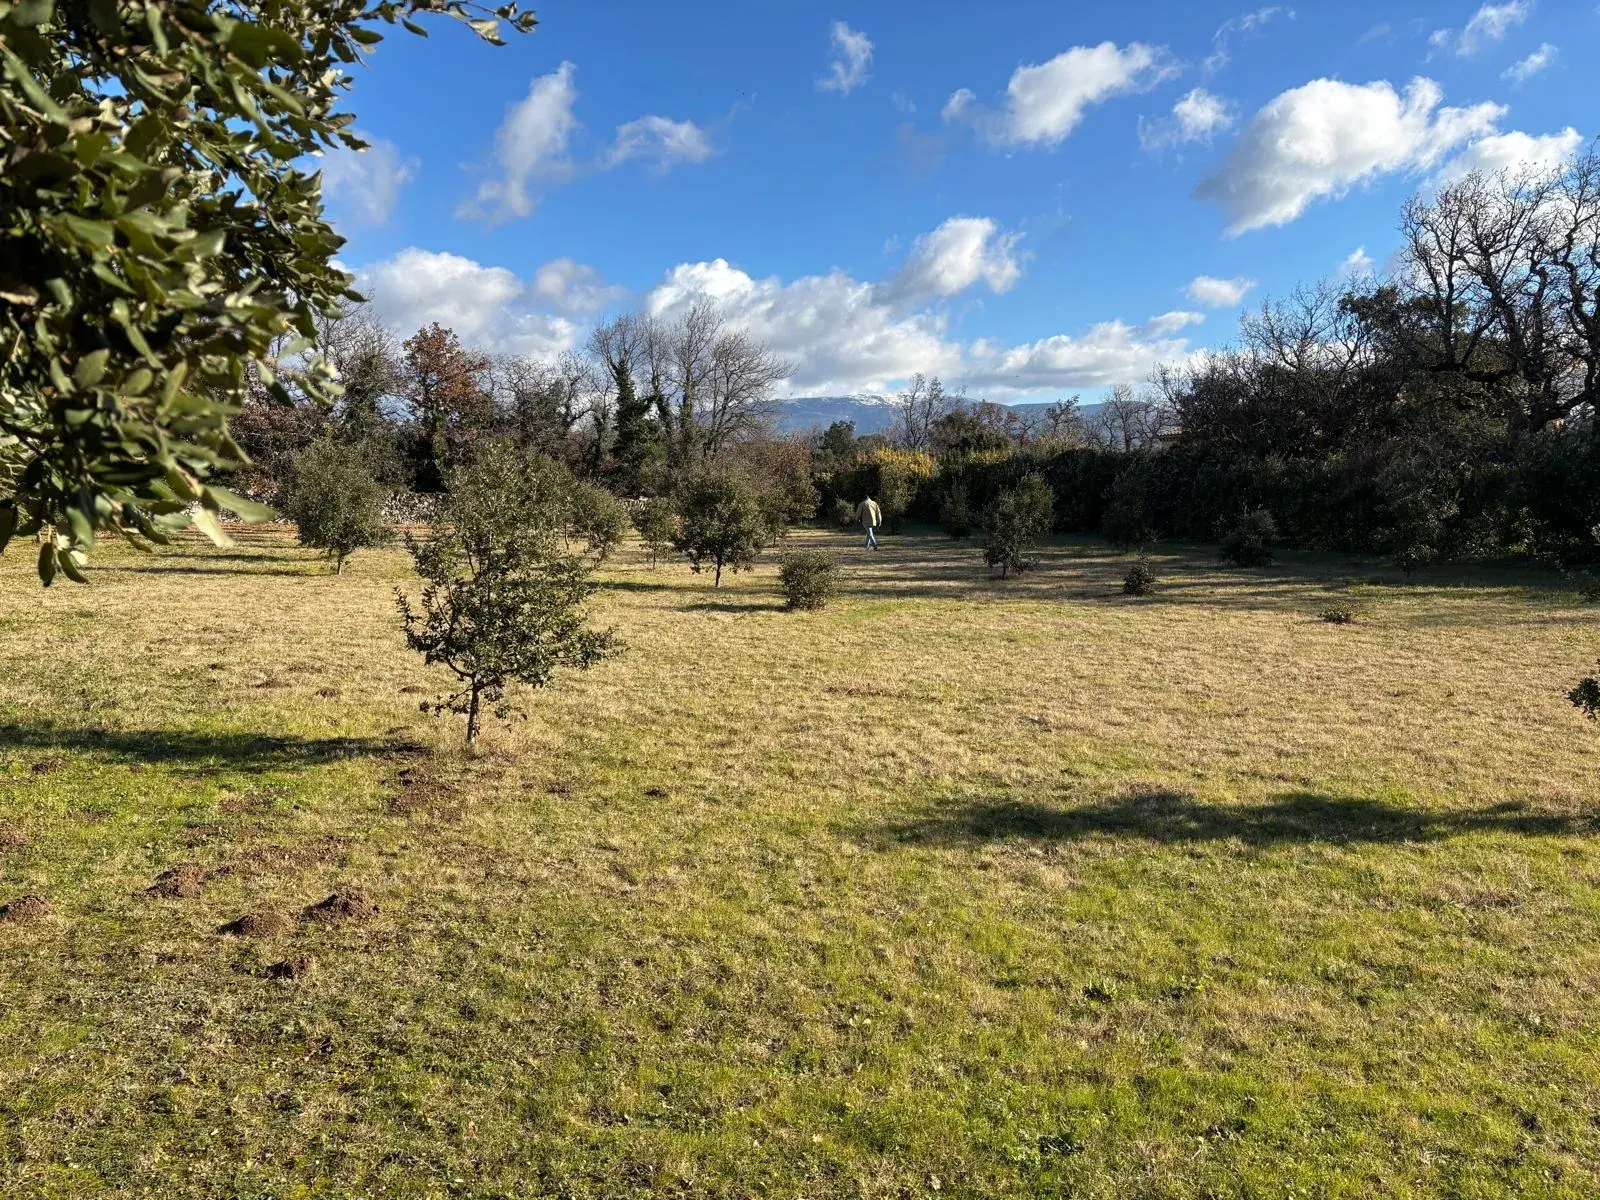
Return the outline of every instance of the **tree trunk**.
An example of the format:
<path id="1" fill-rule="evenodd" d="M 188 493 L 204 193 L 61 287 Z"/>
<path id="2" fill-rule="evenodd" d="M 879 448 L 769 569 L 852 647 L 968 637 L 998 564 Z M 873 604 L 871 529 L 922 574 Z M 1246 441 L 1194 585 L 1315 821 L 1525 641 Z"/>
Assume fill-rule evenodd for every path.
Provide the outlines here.
<path id="1" fill-rule="evenodd" d="M 480 704 L 478 688 L 473 687 L 470 694 L 469 707 L 467 715 L 467 729 L 466 738 L 469 748 L 475 746 L 479 734 L 480 714 Z"/>
<path id="2" fill-rule="evenodd" d="M 342 576 L 342 572 L 345 560 L 345 556 L 339 554 L 336 558 L 336 576 Z"/>
<path id="3" fill-rule="evenodd" d="M 714 584 L 714 588 L 720 588 L 720 578 L 723 566 L 722 556 L 718 556 L 716 560 L 716 568 Z"/>

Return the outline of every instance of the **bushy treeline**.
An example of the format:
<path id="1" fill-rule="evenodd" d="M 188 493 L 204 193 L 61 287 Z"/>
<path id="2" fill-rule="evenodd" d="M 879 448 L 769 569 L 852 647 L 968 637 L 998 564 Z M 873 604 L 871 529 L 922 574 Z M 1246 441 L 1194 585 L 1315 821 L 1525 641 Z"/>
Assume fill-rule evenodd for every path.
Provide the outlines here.
<path id="1" fill-rule="evenodd" d="M 1055 531 L 1102 534 L 1117 544 L 1135 546 L 1163 538 L 1219 542 L 1244 514 L 1261 509 L 1272 515 L 1282 545 L 1381 554 L 1406 564 L 1527 553 L 1556 562 L 1587 563 L 1600 558 L 1600 441 L 1588 416 L 1522 437 L 1449 438 L 1440 430 L 1339 448 L 1321 455 L 1222 449 L 1179 435 L 1169 444 L 1130 452 L 1081 445 L 1023 444 L 1009 451 L 939 457 L 925 452 L 870 448 L 855 462 L 818 480 L 830 512 L 836 498 L 870 494 L 878 498 L 891 528 L 906 521 L 941 524 L 957 537 L 972 531 L 1001 493 L 1037 475 L 1052 492 Z"/>

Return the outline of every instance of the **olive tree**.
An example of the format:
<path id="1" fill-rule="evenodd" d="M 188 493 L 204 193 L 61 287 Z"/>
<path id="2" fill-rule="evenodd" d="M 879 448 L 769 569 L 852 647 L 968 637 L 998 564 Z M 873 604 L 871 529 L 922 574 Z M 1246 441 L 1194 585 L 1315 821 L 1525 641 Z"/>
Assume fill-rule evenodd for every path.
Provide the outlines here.
<path id="1" fill-rule="evenodd" d="M 1039 475 L 1029 475 L 1015 488 L 1003 490 L 991 504 L 984 518 L 985 560 L 991 567 L 1000 566 L 1003 579 L 1012 571 L 1022 572 L 1032 565 L 1026 557 L 1027 551 L 1044 539 L 1051 530 L 1053 497 L 1047 483 Z"/>
<path id="2" fill-rule="evenodd" d="M 450 695 L 422 707 L 465 715 L 467 745 L 476 745 L 485 703 L 503 720 L 513 714 L 508 691 L 513 683 L 536 689 L 548 685 L 558 669 L 585 669 L 621 651 L 613 633 L 589 628 L 585 608 L 597 555 L 593 541 L 577 551 L 570 543 L 583 540 L 584 515 L 575 508 L 581 498 L 568 471 L 552 459 L 527 455 L 505 442 L 484 445 L 473 462 L 450 476 L 450 492 L 439 521 L 423 539 L 407 536 L 407 546 L 425 585 L 415 603 L 400 589 L 396 595 L 408 646 L 423 655 L 427 665 L 444 665 L 458 681 Z"/>
<path id="3" fill-rule="evenodd" d="M 518 30 L 532 29 L 534 17 L 509 3 L 490 8 L 465 0 L 230 0 L 0 0 L 0 550 L 14 536 L 38 538 L 40 578 L 48 584 L 59 570 L 76 579 L 97 534 L 113 530 L 138 542 L 160 541 L 189 520 L 216 541 L 226 541 L 216 514 L 267 515 L 259 506 L 209 481 L 215 469 L 244 460 L 227 424 L 252 381 L 288 402 L 296 391 L 323 399 L 337 389 L 332 370 L 306 350 L 318 317 L 353 297 L 351 278 L 334 264 L 342 242 L 325 219 L 316 156 L 330 150 L 363 148 L 339 102 L 358 65 L 390 24 L 423 33 L 414 17 L 438 13 L 461 19 L 493 43 L 501 20 Z"/>
<path id="4" fill-rule="evenodd" d="M 776 538 L 778 530 L 773 507 L 748 479 L 730 472 L 709 472 L 694 476 L 681 486 L 676 502 L 680 523 L 672 545 L 689 559 L 692 571 L 699 572 L 707 562 L 715 568 L 714 587 L 719 587 L 724 568 L 736 573 L 751 566 L 764 548 Z"/>
<path id="5" fill-rule="evenodd" d="M 670 499 L 663 497 L 655 497 L 638 504 L 633 511 L 632 522 L 641 539 L 649 550 L 652 567 L 657 564 L 660 554 L 672 547 L 674 538 L 679 529 L 679 518 Z"/>
<path id="6" fill-rule="evenodd" d="M 284 502 L 285 512 L 296 522 L 300 544 L 322 550 L 334 561 L 336 574 L 341 574 L 346 559 L 358 549 L 385 545 L 395 536 L 383 510 L 389 492 L 369 472 L 358 448 L 322 440 L 293 457 Z"/>

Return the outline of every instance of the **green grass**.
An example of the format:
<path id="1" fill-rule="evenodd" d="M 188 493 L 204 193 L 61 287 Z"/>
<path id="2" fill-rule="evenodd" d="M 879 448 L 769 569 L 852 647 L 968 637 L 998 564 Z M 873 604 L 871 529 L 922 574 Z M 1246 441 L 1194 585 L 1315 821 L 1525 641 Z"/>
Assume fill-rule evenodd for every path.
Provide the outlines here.
<path id="1" fill-rule="evenodd" d="M 1221 571 L 1204 551 L 1167 548 L 1152 559 L 1164 586 L 1145 600 L 1119 595 L 1126 560 L 1093 541 L 1054 544 L 1036 573 L 990 582 L 970 544 L 903 536 L 872 557 L 834 534 L 796 536 L 845 550 L 845 594 L 820 614 L 781 612 L 772 564 L 723 585 L 624 549 L 595 608 L 630 643 L 629 655 L 526 700 L 527 721 L 489 730 L 480 756 L 459 752 L 460 727 L 417 712 L 439 685 L 402 646 L 391 591 L 409 578 L 401 552 L 359 553 L 341 578 L 270 530 L 233 551 L 105 552 L 89 586 L 39 590 L 25 554 L 0 566 L 0 841 L 3 899 L 38 894 L 54 915 L 0 924 L 0 1193 L 8 1197 L 1073 1196 L 1592 1196 L 1600 1192 L 1600 736 L 1562 696 L 1600 648 L 1593 611 L 1540 575 L 1443 570 L 1410 584 L 1371 565 L 1305 558 L 1257 572 Z M 306 923 L 297 914 L 336 889 L 360 889 L 381 911 L 366 922 Z M 147 895 L 158 873 L 185 862 L 208 872 L 199 897 Z M 274 938 L 218 933 L 245 912 L 289 918 Z M 270 966 L 305 955 L 315 964 L 298 979 L 271 978 Z M 1349 627 L 1317 619 L 1336 604 L 1361 613 Z"/>

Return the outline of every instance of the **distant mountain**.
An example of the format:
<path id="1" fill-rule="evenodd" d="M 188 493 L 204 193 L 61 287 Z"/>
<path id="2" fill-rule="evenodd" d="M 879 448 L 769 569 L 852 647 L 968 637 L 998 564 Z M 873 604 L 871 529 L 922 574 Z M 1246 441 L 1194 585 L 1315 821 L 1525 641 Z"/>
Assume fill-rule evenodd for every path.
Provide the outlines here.
<path id="1" fill-rule="evenodd" d="M 888 431 L 898 417 L 898 406 L 892 397 L 869 394 L 851 396 L 834 396 L 800 397 L 779 401 L 777 405 L 777 424 L 780 432 L 806 432 L 823 429 L 838 420 L 854 421 L 857 436 Z M 1028 403 L 1009 406 L 1027 417 L 1041 418 L 1050 405 L 1045 403 Z M 1082 405 L 1079 410 L 1086 418 L 1092 415 L 1099 405 Z"/>
<path id="2" fill-rule="evenodd" d="M 897 417 L 898 409 L 893 398 L 880 395 L 862 394 L 853 396 L 835 396 L 799 397 L 777 402 L 778 426 L 781 432 L 807 432 L 817 429 L 825 429 L 836 421 L 853 421 L 858 435 L 887 431 Z"/>

